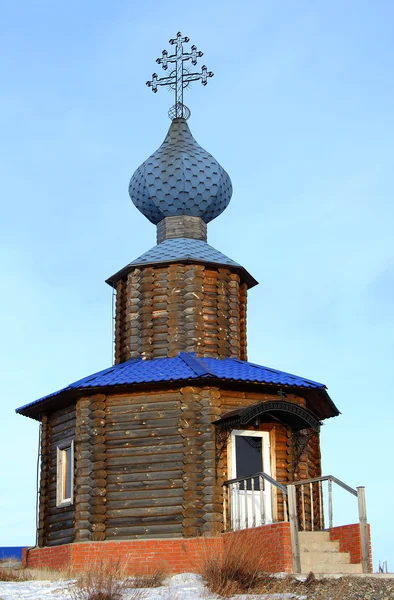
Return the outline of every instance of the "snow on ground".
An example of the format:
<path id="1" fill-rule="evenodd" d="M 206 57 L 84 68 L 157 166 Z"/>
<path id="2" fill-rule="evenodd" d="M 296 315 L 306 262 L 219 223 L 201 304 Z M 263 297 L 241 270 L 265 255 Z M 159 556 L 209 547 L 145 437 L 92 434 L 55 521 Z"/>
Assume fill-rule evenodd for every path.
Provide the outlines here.
<path id="1" fill-rule="evenodd" d="M 217 600 L 217 597 L 211 594 L 204 585 L 201 576 L 189 573 L 184 573 L 169 578 L 163 587 L 146 589 L 141 592 L 132 588 L 124 594 L 124 600 Z M 55 581 L 0 582 L 0 600 L 46 600 L 50 598 L 54 600 L 70 600 L 71 596 L 68 590 L 74 585 L 75 580 L 58 580 Z M 306 596 L 296 596 L 292 594 L 264 594 L 260 595 L 242 595 L 236 596 L 237 600 L 262 600 L 266 599 L 279 600 L 291 599 L 306 600 Z"/>

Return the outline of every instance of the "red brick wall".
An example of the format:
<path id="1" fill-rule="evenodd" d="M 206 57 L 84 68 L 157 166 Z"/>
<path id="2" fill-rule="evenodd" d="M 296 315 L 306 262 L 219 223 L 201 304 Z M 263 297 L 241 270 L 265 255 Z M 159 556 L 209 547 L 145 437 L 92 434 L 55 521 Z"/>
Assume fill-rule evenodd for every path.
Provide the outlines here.
<path id="1" fill-rule="evenodd" d="M 72 544 L 69 544 L 59 546 L 39 548 L 35 548 L 29 549 L 25 547 L 22 551 L 22 565 L 34 568 L 49 568 L 55 570 L 60 570 L 67 569 L 71 564 L 71 552 Z"/>
<path id="2" fill-rule="evenodd" d="M 351 563 L 362 563 L 362 554 L 360 532 L 360 528 L 359 524 L 350 524 L 347 525 L 330 528 L 330 541 L 338 540 L 340 544 L 340 552 L 350 552 L 350 559 Z M 369 546 L 370 558 L 370 569 L 372 573 L 372 555 L 370 531 L 370 526 L 368 525 Z"/>
<path id="3" fill-rule="evenodd" d="M 70 567 L 74 570 L 79 571 L 99 564 L 106 560 L 121 560 L 129 563 L 128 571 L 132 573 L 150 566 L 154 566 L 160 564 L 168 566 L 171 572 L 175 573 L 199 571 L 204 556 L 215 555 L 224 551 L 225 547 L 235 536 L 239 539 L 246 536 L 254 542 L 254 546 L 261 555 L 261 568 L 268 572 L 291 572 L 292 562 L 289 523 L 278 523 L 260 527 L 255 529 L 229 533 L 217 538 L 206 538 L 142 540 L 111 542 L 82 542 L 56 547 L 30 549 L 24 559 L 24 565 L 31 567 L 48 567 L 58 570 Z"/>
<path id="4" fill-rule="evenodd" d="M 257 549 L 261 556 L 260 568 L 267 572 L 292 572 L 292 555 L 289 522 L 282 522 L 241 531 L 228 533 L 223 536 L 224 546 L 225 548 L 227 539 L 236 536 L 239 538 L 243 537 L 247 537 L 250 541 L 254 542 L 253 547 Z"/>

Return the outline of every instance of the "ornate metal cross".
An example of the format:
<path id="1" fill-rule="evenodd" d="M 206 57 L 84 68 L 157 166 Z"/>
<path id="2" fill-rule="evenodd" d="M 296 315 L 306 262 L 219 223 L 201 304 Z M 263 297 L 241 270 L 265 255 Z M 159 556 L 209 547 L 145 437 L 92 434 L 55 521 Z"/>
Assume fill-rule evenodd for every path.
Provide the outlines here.
<path id="1" fill-rule="evenodd" d="M 169 114 L 170 118 L 181 117 L 187 119 L 190 115 L 190 111 L 183 103 L 183 90 L 193 81 L 201 80 L 201 82 L 205 87 L 208 78 L 213 76 L 213 72 L 207 70 L 207 66 L 203 65 L 200 73 L 194 73 L 190 72 L 184 67 L 184 63 L 190 60 L 193 66 L 197 64 L 197 59 L 203 55 L 195 45 L 191 46 L 191 53 L 184 52 L 183 44 L 189 42 L 189 37 L 183 37 L 179 31 L 175 39 L 170 39 L 169 43 L 176 46 L 175 53 L 170 56 L 166 50 L 162 50 L 162 57 L 157 59 L 156 62 L 161 65 L 164 70 L 168 69 L 169 64 L 174 63 L 174 67 L 169 76 L 161 78 L 158 77 L 157 73 L 153 73 L 152 80 L 147 82 L 146 85 L 152 88 L 152 92 L 156 93 L 159 86 L 166 86 L 175 91 L 175 105 L 170 109 Z"/>

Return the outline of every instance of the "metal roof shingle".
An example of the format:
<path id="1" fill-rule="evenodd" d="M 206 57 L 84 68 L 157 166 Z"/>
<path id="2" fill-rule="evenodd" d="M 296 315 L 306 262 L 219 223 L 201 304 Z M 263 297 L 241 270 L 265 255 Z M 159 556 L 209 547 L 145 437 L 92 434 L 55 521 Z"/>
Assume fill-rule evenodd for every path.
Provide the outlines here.
<path id="1" fill-rule="evenodd" d="M 158 261 L 170 261 L 180 259 L 184 259 L 204 261 L 240 267 L 240 265 L 228 257 L 205 242 L 201 240 L 189 238 L 174 238 L 172 239 L 167 239 L 152 248 L 130 263 L 130 265 L 138 265 L 144 263 L 150 263 Z"/>
<path id="2" fill-rule="evenodd" d="M 232 358 L 221 359 L 204 357 L 198 357 L 193 353 L 181 353 L 177 356 L 170 358 L 166 357 L 147 360 L 141 358 L 128 361 L 111 367 L 81 379 L 60 390 L 19 408 L 15 412 L 22 413 L 28 408 L 68 391 L 148 383 L 154 383 L 203 379 L 217 379 L 227 381 L 237 381 L 249 383 L 263 383 L 295 387 L 326 389 L 323 384 L 284 372 Z"/>

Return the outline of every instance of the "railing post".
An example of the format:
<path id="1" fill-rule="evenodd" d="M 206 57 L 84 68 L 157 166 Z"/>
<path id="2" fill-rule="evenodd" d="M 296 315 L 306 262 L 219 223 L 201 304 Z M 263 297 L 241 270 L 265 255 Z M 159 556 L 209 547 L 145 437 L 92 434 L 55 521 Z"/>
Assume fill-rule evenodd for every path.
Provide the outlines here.
<path id="1" fill-rule="evenodd" d="M 292 569 L 294 573 L 301 573 L 301 565 L 299 545 L 298 532 L 298 523 L 296 501 L 296 491 L 294 485 L 289 484 L 287 487 L 288 493 L 288 510 L 289 514 L 290 530 L 292 553 Z"/>
<path id="2" fill-rule="evenodd" d="M 226 502 L 227 490 L 227 486 L 224 485 L 223 488 L 223 524 L 224 530 L 226 533 L 227 529 L 227 509 Z"/>
<path id="3" fill-rule="evenodd" d="M 360 532 L 360 536 L 362 555 L 362 563 L 363 573 L 369 573 L 370 571 L 369 539 L 368 530 L 366 509 L 365 492 L 365 487 L 361 486 L 357 487 L 358 507 L 359 512 Z"/>
<path id="4" fill-rule="evenodd" d="M 332 529 L 333 525 L 333 511 L 332 492 L 332 480 L 328 478 L 328 492 L 329 500 L 328 498 L 329 506 L 329 529 Z"/>

